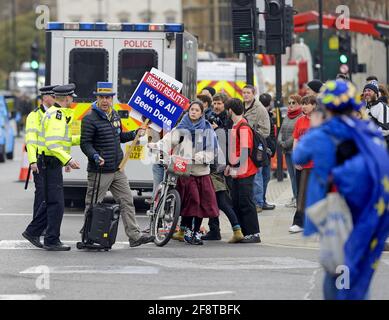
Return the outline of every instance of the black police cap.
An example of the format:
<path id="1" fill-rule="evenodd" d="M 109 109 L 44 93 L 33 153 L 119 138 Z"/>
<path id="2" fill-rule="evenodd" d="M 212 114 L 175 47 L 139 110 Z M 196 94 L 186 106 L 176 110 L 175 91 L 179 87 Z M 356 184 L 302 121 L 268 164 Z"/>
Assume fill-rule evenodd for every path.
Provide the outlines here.
<path id="1" fill-rule="evenodd" d="M 56 86 L 53 90 L 54 94 L 57 96 L 70 96 L 77 97 L 77 95 L 75 95 L 74 91 L 76 87 L 75 84 L 71 83 L 66 85 Z"/>
<path id="2" fill-rule="evenodd" d="M 46 95 L 53 95 L 54 93 L 53 89 L 57 86 L 55 85 L 48 85 L 50 86 L 46 86 L 42 87 L 39 89 L 41 96 Z"/>

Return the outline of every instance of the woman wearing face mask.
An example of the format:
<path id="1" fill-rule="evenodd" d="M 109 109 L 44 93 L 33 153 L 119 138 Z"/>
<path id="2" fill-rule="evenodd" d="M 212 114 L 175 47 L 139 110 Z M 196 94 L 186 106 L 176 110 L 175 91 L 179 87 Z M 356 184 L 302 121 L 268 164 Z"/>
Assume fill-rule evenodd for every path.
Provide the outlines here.
<path id="1" fill-rule="evenodd" d="M 305 207 L 304 209 L 305 199 L 306 187 L 309 174 L 313 166 L 313 162 L 311 161 L 303 166 L 295 165 L 296 171 L 297 200 L 297 208 L 294 216 L 292 225 L 289 229 L 289 233 L 298 233 L 303 231 L 304 225 L 304 215 Z M 295 127 L 293 133 L 294 142 L 293 143 L 293 149 L 295 148 L 299 141 L 306 133 L 310 129 L 311 125 L 311 116 L 317 105 L 316 96 L 312 95 L 308 95 L 303 97 L 301 101 L 303 115 L 296 122 Z"/>
<path id="2" fill-rule="evenodd" d="M 176 128 L 169 133 L 161 140 L 164 152 L 173 149 L 173 154 L 183 155 L 183 157 L 192 159 L 191 171 L 189 177 L 179 177 L 177 185 L 177 190 L 181 197 L 181 214 L 182 218 L 180 231 L 173 235 L 173 239 L 184 241 L 189 244 L 198 245 L 202 245 L 200 229 L 203 218 L 213 218 L 219 216 L 219 210 L 217 204 L 215 191 L 210 176 L 210 164 L 214 159 L 218 147 L 215 133 L 210 123 L 204 119 L 204 107 L 201 101 L 194 101 Z"/>
<path id="3" fill-rule="evenodd" d="M 288 110 L 287 115 L 284 119 L 278 137 L 278 142 L 285 156 L 288 171 L 291 182 L 293 194 L 293 197 L 290 203 L 285 206 L 290 208 L 296 207 L 297 192 L 296 181 L 296 170 L 291 158 L 294 140 L 293 133 L 295 125 L 298 120 L 302 115 L 301 96 L 296 94 L 297 95 L 291 95 L 288 100 Z"/>

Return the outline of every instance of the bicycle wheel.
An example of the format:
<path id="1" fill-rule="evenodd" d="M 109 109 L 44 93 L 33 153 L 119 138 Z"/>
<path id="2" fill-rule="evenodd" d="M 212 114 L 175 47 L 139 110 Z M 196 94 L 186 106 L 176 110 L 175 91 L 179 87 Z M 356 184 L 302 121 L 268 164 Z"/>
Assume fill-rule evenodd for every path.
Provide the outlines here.
<path id="1" fill-rule="evenodd" d="M 154 243 L 158 246 L 163 246 L 168 243 L 173 234 L 174 233 L 179 219 L 181 207 L 181 199 L 179 193 L 174 189 L 168 191 L 164 207 L 162 207 L 162 197 L 157 206 L 156 211 L 153 229 L 155 237 Z"/>

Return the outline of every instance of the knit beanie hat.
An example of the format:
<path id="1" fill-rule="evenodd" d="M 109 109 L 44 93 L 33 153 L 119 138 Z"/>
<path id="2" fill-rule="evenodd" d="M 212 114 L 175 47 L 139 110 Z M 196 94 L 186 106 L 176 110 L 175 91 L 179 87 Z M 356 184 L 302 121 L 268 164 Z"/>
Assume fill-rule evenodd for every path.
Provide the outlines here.
<path id="1" fill-rule="evenodd" d="M 323 85 L 323 83 L 319 80 L 315 79 L 307 83 L 307 86 L 316 93 L 319 93 L 321 88 Z"/>
<path id="2" fill-rule="evenodd" d="M 379 86 L 377 81 L 373 80 L 366 84 L 363 91 L 366 91 L 364 90 L 369 89 L 375 92 L 378 97 L 379 93 Z"/>

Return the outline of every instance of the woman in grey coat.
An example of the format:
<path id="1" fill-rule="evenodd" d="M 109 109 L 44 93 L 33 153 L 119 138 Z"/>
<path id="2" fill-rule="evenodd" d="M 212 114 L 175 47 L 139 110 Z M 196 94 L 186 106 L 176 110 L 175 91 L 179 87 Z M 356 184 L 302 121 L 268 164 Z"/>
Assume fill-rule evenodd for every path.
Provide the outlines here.
<path id="1" fill-rule="evenodd" d="M 295 168 L 291 158 L 293 146 L 293 133 L 296 121 L 301 117 L 302 113 L 301 100 L 301 96 L 296 94 L 297 95 L 291 95 L 288 100 L 288 110 L 287 115 L 284 119 L 278 137 L 278 142 L 285 156 L 287 167 L 291 182 L 293 194 L 293 197 L 290 203 L 285 206 L 289 207 L 296 207 L 297 189 L 296 185 Z"/>

